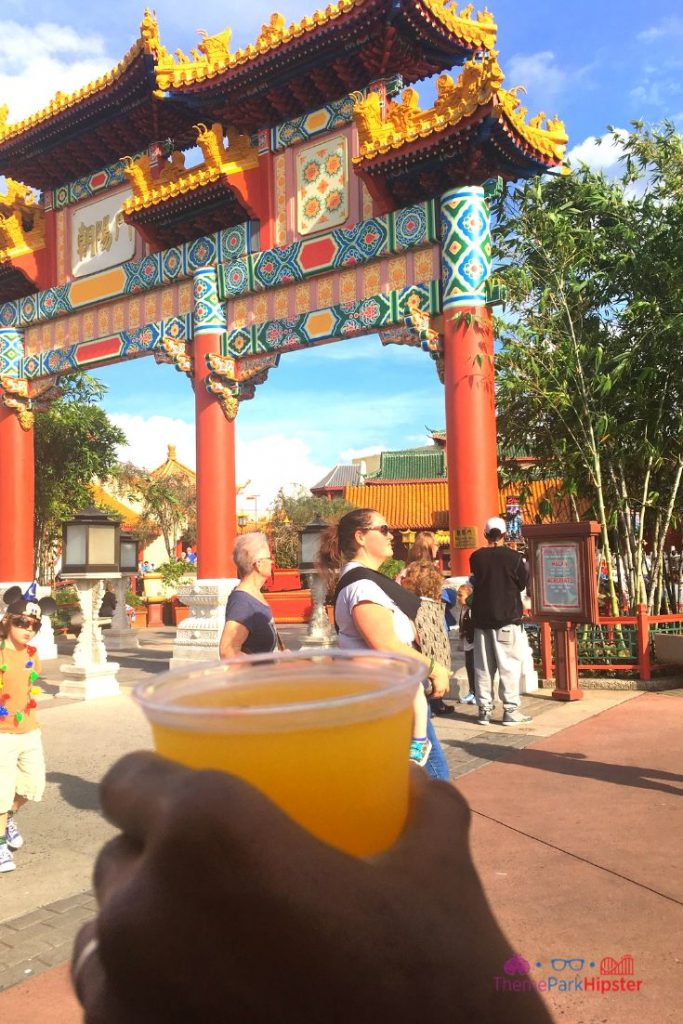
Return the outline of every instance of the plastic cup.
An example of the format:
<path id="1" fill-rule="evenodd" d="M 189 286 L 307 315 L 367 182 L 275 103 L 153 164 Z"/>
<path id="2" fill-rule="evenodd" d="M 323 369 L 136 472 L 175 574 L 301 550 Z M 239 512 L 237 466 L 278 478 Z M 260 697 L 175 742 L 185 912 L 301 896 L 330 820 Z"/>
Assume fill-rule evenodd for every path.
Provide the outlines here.
<path id="1" fill-rule="evenodd" d="M 238 776 L 261 790 L 298 823 L 323 841 L 354 855 L 367 856 L 391 847 L 403 828 L 408 810 L 409 762 L 413 699 L 424 672 L 422 664 L 411 657 L 367 651 L 311 651 L 261 655 L 168 672 L 133 692 L 149 720 L 157 753 L 193 768 L 221 770 Z"/>

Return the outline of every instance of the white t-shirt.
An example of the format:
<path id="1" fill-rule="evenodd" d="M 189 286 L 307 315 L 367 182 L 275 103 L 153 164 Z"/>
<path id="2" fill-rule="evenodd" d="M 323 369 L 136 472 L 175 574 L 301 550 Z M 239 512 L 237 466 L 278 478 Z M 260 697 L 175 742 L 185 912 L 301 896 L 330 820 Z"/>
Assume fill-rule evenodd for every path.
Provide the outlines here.
<path id="1" fill-rule="evenodd" d="M 393 612 L 393 623 L 397 638 L 406 645 L 412 645 L 416 635 L 413 622 L 404 614 L 384 591 L 372 580 L 360 580 L 342 589 L 337 600 L 335 608 L 337 625 L 339 629 L 338 644 L 341 649 L 349 649 L 368 648 L 367 644 L 353 621 L 352 610 L 359 602 L 368 602 L 388 608 Z M 340 575 L 341 580 L 350 569 L 363 567 L 361 563 L 351 561 L 345 566 Z"/>

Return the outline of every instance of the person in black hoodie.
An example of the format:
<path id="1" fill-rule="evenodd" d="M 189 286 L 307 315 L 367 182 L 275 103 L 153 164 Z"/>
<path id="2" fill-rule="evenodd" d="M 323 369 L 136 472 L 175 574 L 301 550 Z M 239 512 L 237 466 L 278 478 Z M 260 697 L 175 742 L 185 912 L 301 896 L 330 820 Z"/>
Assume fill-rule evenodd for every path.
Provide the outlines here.
<path id="1" fill-rule="evenodd" d="M 479 711 L 478 721 L 480 725 L 489 725 L 494 702 L 493 683 L 496 670 L 499 674 L 499 697 L 503 707 L 502 725 L 512 726 L 532 721 L 519 710 L 522 661 L 525 651 L 522 622 L 523 610 L 521 594 L 528 584 L 528 569 L 522 554 L 505 546 L 506 522 L 501 517 L 492 517 L 485 523 L 484 532 L 489 546 L 475 550 L 470 559 L 470 566 L 473 577 L 472 620 L 474 628 L 474 661 L 476 694 Z"/>

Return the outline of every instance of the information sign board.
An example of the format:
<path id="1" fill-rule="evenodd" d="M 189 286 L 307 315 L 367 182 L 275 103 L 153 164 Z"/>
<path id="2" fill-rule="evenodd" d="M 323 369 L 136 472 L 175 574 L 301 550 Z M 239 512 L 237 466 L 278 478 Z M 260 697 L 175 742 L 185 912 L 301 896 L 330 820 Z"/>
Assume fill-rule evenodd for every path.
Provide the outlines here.
<path id="1" fill-rule="evenodd" d="M 600 528 L 596 522 L 525 526 L 523 532 L 527 544 L 531 578 L 532 613 L 535 618 L 550 621 L 568 621 L 576 623 L 597 622 L 598 616 L 595 540 Z"/>

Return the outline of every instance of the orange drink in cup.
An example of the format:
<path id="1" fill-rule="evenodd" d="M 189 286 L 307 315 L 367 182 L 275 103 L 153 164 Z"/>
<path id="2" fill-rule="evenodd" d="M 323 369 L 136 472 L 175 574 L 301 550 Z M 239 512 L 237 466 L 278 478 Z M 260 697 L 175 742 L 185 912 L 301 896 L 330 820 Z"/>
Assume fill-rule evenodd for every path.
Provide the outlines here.
<path id="1" fill-rule="evenodd" d="M 157 753 L 191 767 L 229 772 L 253 784 L 310 833 L 332 845 L 358 856 L 368 856 L 390 847 L 403 829 L 408 809 L 409 763 L 413 697 L 425 670 L 421 663 L 409 657 L 370 651 L 307 651 L 235 659 L 169 672 L 134 691 L 150 723 Z"/>

